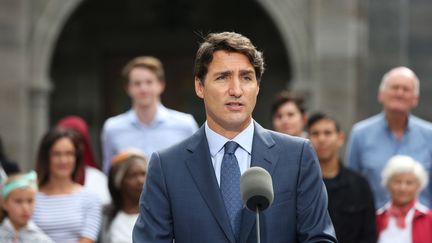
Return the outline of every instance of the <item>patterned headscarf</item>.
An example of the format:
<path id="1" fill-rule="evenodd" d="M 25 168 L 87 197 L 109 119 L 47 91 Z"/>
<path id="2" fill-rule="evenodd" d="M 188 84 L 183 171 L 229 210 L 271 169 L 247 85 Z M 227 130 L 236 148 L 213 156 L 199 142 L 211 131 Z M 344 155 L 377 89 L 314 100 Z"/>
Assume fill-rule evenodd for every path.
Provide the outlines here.
<path id="1" fill-rule="evenodd" d="M 143 166 L 147 168 L 147 161 L 144 155 L 140 150 L 136 149 L 130 149 L 123 151 L 114 156 L 111 162 L 112 164 L 112 169 L 116 167 L 116 173 L 114 176 L 114 186 L 118 189 L 120 189 L 122 181 L 128 168 L 134 163 L 138 160 L 138 161 L 142 161 Z"/>

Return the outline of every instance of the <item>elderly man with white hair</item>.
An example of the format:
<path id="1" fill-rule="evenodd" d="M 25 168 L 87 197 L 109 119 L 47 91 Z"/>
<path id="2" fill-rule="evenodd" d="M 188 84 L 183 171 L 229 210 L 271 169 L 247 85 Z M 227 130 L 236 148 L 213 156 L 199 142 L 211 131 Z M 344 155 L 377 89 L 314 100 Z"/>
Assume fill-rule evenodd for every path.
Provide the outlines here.
<path id="1" fill-rule="evenodd" d="M 431 144 L 432 138 L 432 124 L 411 114 L 411 111 L 417 106 L 420 93 L 420 83 L 416 74 L 410 69 L 406 67 L 396 67 L 387 72 L 382 78 L 378 93 L 378 100 L 382 105 L 382 112 L 378 114 L 359 122 L 353 126 L 347 148 L 347 156 L 346 160 L 349 168 L 363 175 L 368 181 L 374 194 L 375 204 L 376 209 L 381 208 L 389 199 L 389 195 L 385 189 L 381 185 L 381 173 L 387 161 L 394 155 L 407 155 L 412 157 L 421 163 L 427 171 L 432 170 L 432 148 Z M 432 207 L 432 186 L 422 192 L 418 199 L 428 207 Z"/>
<path id="2" fill-rule="evenodd" d="M 382 173 L 382 184 L 388 191 L 391 197 L 390 201 L 382 208 L 377 211 L 377 221 L 378 243 L 428 243 L 432 242 L 432 212 L 425 206 L 418 202 L 417 198 L 420 192 L 425 188 L 428 183 L 428 175 L 424 168 L 419 162 L 408 156 L 398 155 L 391 158 L 386 165 Z"/>

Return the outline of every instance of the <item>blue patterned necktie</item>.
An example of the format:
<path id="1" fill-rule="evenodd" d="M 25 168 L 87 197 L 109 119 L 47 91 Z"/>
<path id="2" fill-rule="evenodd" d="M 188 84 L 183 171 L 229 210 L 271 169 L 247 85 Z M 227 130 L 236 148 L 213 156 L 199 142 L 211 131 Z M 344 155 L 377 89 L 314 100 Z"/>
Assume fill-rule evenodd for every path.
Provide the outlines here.
<path id="1" fill-rule="evenodd" d="M 229 141 L 223 146 L 225 147 L 224 154 L 222 161 L 221 170 L 220 187 L 223 198 L 225 205 L 226 210 L 229 217 L 231 226 L 233 230 L 235 236 L 237 240 L 239 239 L 240 227 L 241 222 L 242 202 L 240 192 L 240 180 L 241 174 L 237 159 L 234 153 L 239 145 L 235 142 Z"/>

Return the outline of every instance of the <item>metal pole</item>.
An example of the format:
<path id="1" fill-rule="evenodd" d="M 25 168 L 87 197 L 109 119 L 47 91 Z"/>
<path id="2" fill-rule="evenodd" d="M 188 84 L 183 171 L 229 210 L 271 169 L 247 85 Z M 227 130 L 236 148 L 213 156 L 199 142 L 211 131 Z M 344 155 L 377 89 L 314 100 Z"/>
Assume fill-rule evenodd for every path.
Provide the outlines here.
<path id="1" fill-rule="evenodd" d="M 259 213 L 258 206 L 256 209 L 256 218 L 257 228 L 256 226 L 257 232 L 257 243 L 260 243 L 260 226 Z"/>

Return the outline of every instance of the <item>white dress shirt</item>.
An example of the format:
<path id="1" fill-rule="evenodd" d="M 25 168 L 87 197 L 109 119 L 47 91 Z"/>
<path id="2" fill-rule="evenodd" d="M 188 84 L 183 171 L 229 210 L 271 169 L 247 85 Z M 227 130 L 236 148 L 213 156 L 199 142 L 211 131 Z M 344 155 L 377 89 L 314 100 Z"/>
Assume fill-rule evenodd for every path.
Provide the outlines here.
<path id="1" fill-rule="evenodd" d="M 220 186 L 220 180 L 221 166 L 224 153 L 224 146 L 226 142 L 230 141 L 234 141 L 240 145 L 235 152 L 235 155 L 238 161 L 241 173 L 242 174 L 250 167 L 251 161 L 251 154 L 252 146 L 254 131 L 254 124 L 252 118 L 249 126 L 231 140 L 217 133 L 208 127 L 207 121 L 205 124 L 205 131 L 208 143 L 213 166 L 218 183 Z"/>
<path id="2" fill-rule="evenodd" d="M 152 153 L 169 147 L 187 138 L 193 134 L 198 130 L 198 126 L 192 115 L 167 108 L 159 103 L 155 117 L 152 122 L 148 125 L 142 123 L 133 109 L 119 115 L 107 119 L 103 127 L 101 137 L 103 157 L 103 170 L 105 174 L 108 174 L 111 164 L 111 160 L 113 156 L 122 151 L 132 148 L 141 150 L 145 155 L 147 159 L 150 159 Z"/>

